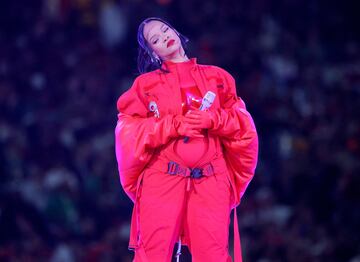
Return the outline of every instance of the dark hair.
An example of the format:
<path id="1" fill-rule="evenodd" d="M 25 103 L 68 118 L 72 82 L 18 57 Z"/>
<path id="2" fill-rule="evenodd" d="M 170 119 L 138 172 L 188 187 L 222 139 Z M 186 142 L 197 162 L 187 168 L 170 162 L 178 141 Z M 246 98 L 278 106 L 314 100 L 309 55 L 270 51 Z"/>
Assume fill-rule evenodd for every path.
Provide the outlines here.
<path id="1" fill-rule="evenodd" d="M 154 70 L 159 69 L 165 72 L 169 72 L 161 68 L 162 64 L 162 60 L 158 58 L 153 55 L 153 51 L 147 42 L 144 36 L 143 32 L 145 24 L 149 23 L 151 21 L 156 20 L 161 22 L 167 25 L 174 30 L 179 37 L 183 48 L 186 55 L 187 47 L 186 43 L 190 40 L 188 38 L 181 34 L 177 32 L 178 31 L 167 22 L 160 18 L 155 17 L 151 17 L 146 19 L 140 24 L 138 28 L 137 39 L 139 45 L 138 50 L 138 56 L 137 63 L 138 69 L 140 74 L 148 72 Z"/>

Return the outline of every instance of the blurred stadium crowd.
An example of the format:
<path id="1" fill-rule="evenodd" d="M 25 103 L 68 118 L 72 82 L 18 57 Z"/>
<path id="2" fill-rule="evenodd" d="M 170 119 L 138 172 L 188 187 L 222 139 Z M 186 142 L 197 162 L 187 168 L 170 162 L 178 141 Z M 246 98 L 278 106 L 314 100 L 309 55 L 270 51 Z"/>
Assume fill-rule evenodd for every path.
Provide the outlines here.
<path id="1" fill-rule="evenodd" d="M 197 57 L 200 64 L 215 64 L 228 70 L 237 80 L 238 95 L 244 99 L 256 123 L 260 140 L 260 154 L 257 172 L 239 209 L 244 261 L 360 261 L 360 124 L 360 50 L 356 8 L 349 2 L 334 4 L 330 1 L 314 0 L 255 0 L 249 1 L 227 0 L 222 1 L 128 0 L 118 1 L 72 0 L 43 0 L 15 1 L 5 0 L 0 3 L 0 249 L 0 261 L 131 261 L 132 253 L 127 248 L 132 204 L 122 191 L 118 178 L 114 149 L 114 129 L 117 117 L 116 100 L 131 84 L 136 75 L 137 26 L 146 17 L 159 16 L 169 21 L 182 33 L 190 38 L 189 57 Z"/>

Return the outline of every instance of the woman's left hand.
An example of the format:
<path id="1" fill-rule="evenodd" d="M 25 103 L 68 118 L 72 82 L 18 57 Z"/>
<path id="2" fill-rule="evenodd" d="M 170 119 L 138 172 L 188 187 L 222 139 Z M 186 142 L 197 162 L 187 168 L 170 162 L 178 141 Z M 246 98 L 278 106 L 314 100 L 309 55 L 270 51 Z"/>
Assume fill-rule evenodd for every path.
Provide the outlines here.
<path id="1" fill-rule="evenodd" d="M 213 117 L 214 117 L 212 112 L 210 111 L 202 111 L 196 108 L 192 107 L 185 115 L 184 121 L 190 125 L 195 129 L 211 129 L 213 126 L 214 122 Z"/>

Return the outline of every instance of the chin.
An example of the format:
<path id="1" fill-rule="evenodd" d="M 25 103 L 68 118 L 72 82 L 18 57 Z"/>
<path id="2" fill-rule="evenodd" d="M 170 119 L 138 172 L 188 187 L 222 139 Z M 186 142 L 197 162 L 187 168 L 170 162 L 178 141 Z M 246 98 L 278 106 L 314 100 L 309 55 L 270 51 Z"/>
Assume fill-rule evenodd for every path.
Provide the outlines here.
<path id="1" fill-rule="evenodd" d="M 161 55 L 159 56 L 164 57 L 169 57 L 169 56 L 171 57 L 174 53 L 178 52 L 181 46 L 176 40 L 175 43 L 171 46 L 168 48 L 163 49 L 162 51 L 163 51 Z"/>
<path id="2" fill-rule="evenodd" d="M 168 49 L 168 53 L 170 54 L 174 52 L 179 50 L 181 46 L 177 43 L 175 43 L 169 48 Z"/>

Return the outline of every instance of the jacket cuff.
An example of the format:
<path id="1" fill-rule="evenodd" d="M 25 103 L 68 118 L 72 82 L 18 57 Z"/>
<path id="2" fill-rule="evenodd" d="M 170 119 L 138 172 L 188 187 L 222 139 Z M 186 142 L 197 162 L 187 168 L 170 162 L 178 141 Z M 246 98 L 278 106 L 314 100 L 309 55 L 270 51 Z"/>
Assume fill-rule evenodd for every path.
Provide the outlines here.
<path id="1" fill-rule="evenodd" d="M 207 129 L 210 131 L 214 131 L 218 129 L 219 128 L 220 120 L 220 114 L 216 111 L 208 111 L 211 122 L 211 127 Z"/>
<path id="2" fill-rule="evenodd" d="M 211 111 L 208 111 L 211 124 L 211 126 L 207 129 L 212 130 L 216 127 L 215 126 L 219 125 L 218 124 L 218 120 L 219 121 L 215 112 Z"/>
<path id="3" fill-rule="evenodd" d="M 175 137 L 177 137 L 181 135 L 178 133 L 178 129 L 182 121 L 183 116 L 181 115 L 174 115 L 172 119 L 172 125 L 170 133 L 170 136 Z"/>

